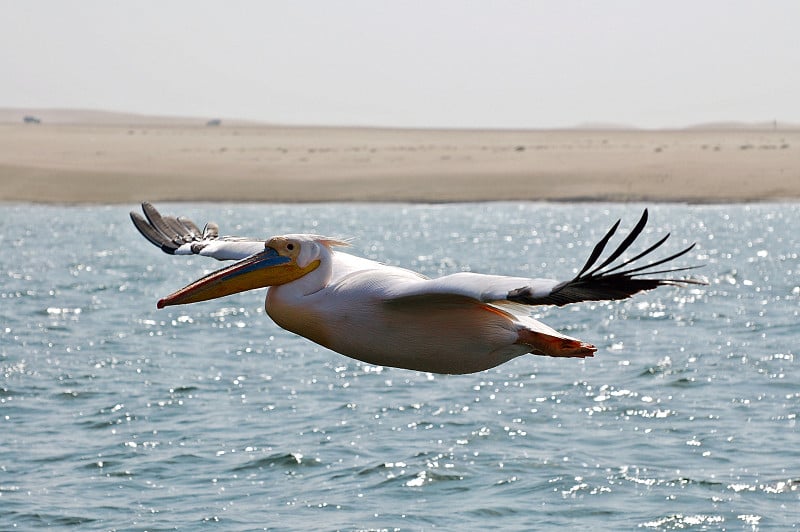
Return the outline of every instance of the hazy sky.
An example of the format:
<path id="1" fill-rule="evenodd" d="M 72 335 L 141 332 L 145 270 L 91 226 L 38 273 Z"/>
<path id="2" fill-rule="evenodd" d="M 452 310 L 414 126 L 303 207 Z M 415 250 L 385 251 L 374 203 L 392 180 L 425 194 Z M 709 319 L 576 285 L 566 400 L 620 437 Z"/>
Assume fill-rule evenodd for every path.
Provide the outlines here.
<path id="1" fill-rule="evenodd" d="M 800 121 L 800 0 L 540 1 L 262 1 L 146 0 L 128 1 L 0 0 L 0 107 L 67 107 L 206 117 L 242 118 L 284 123 L 380 125 L 422 127 L 553 127 L 602 122 L 649 127 L 671 127 L 711 121 Z"/>

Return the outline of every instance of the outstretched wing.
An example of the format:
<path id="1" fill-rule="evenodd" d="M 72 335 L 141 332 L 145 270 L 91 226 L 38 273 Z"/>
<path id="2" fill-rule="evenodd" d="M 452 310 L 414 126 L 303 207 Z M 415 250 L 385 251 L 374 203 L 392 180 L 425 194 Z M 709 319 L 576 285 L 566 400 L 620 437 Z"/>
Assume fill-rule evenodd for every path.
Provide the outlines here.
<path id="1" fill-rule="evenodd" d="M 609 241 L 619 226 L 619 220 L 595 247 L 582 270 L 571 280 L 562 282 L 549 279 L 532 279 L 472 273 L 459 273 L 435 279 L 407 279 L 394 285 L 387 293 L 387 302 L 394 304 L 417 303 L 428 298 L 440 298 L 445 295 L 469 297 L 487 303 L 502 305 L 508 303 L 531 305 L 553 305 L 560 306 L 581 301 L 614 300 L 627 298 L 639 292 L 653 289 L 665 285 L 707 284 L 702 280 L 686 277 L 666 278 L 662 275 L 692 269 L 698 266 L 658 268 L 663 264 L 683 256 L 693 248 L 694 244 L 676 253 L 643 265 L 637 266 L 633 264 L 647 256 L 664 244 L 669 234 L 633 257 L 615 264 L 617 260 L 632 244 L 642 232 L 647 222 L 648 214 L 646 210 L 632 231 L 609 256 L 601 261 L 601 257 Z"/>
<path id="2" fill-rule="evenodd" d="M 629 248 L 642 232 L 648 220 L 648 211 L 645 209 L 638 223 L 617 248 L 598 264 L 605 248 L 620 224 L 619 219 L 596 245 L 586 263 L 577 276 L 568 281 L 557 283 L 547 291 L 538 290 L 534 287 L 520 287 L 509 292 L 506 300 L 529 305 L 552 305 L 561 306 L 575 302 L 593 300 L 615 300 L 627 298 L 639 292 L 650 290 L 666 285 L 708 284 L 705 281 L 689 277 L 665 278 L 661 275 L 693 269 L 700 266 L 658 268 L 666 263 L 685 255 L 695 247 L 694 243 L 682 250 L 644 265 L 634 265 L 635 262 L 647 256 L 663 245 L 669 237 L 669 233 L 648 248 L 631 258 L 615 264 L 616 260 Z"/>
<path id="3" fill-rule="evenodd" d="M 142 208 L 144 216 L 131 210 L 130 216 L 134 225 L 145 238 L 166 253 L 177 255 L 198 255 L 211 257 L 220 260 L 239 260 L 264 250 L 265 240 L 227 236 L 220 237 L 217 224 L 211 222 L 207 223 L 202 232 L 194 222 L 185 217 L 163 216 L 150 202 L 142 202 Z"/>

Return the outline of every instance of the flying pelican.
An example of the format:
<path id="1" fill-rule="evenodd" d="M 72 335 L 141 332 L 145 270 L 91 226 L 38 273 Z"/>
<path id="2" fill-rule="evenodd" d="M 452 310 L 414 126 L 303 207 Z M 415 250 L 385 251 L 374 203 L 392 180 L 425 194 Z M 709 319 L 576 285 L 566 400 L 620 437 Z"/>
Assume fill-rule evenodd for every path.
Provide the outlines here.
<path id="1" fill-rule="evenodd" d="M 145 217 L 131 211 L 132 222 L 145 238 L 168 254 L 199 255 L 237 262 L 207 275 L 158 301 L 158 308 L 208 300 L 256 288 L 268 287 L 265 305 L 268 315 L 280 326 L 346 356 L 372 364 L 445 374 L 465 374 L 489 369 L 527 353 L 557 357 L 592 357 L 597 347 L 561 333 L 530 317 L 526 305 L 561 305 L 588 300 L 617 300 L 664 285 L 705 284 L 694 278 L 668 279 L 660 275 L 685 270 L 691 267 L 655 268 L 689 252 L 695 245 L 641 267 L 630 265 L 661 246 L 670 234 L 628 260 L 614 262 L 628 249 L 645 227 L 648 215 L 646 209 L 635 227 L 610 255 L 600 262 L 603 251 L 620 224 L 618 220 L 594 248 L 582 270 L 573 278 L 566 281 L 499 276 L 464 272 L 431 279 L 413 271 L 386 265 L 333 249 L 348 245 L 339 239 L 307 234 L 290 234 L 262 240 L 237 237 L 220 237 L 217 224 L 208 223 L 202 231 L 190 219 L 162 215 L 148 202 L 142 204 Z"/>

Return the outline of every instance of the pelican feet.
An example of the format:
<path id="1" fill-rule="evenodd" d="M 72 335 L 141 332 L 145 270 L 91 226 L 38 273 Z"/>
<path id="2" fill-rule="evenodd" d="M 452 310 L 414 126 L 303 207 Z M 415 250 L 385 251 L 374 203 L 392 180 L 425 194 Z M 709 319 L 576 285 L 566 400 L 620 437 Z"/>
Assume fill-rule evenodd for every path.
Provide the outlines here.
<path id="1" fill-rule="evenodd" d="M 526 345 L 532 348 L 531 354 L 555 357 L 580 358 L 593 357 L 597 349 L 594 345 L 572 338 L 552 335 L 527 329 L 523 329 L 518 332 L 519 339 L 517 343 Z"/>

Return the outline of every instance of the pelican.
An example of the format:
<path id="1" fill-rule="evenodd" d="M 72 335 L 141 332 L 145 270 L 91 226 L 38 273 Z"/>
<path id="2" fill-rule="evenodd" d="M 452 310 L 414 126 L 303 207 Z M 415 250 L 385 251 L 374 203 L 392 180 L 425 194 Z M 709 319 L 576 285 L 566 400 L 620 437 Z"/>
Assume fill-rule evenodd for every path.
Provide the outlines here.
<path id="1" fill-rule="evenodd" d="M 339 239 L 309 234 L 288 234 L 263 240 L 237 237 L 220 237 L 217 224 L 207 223 L 202 231 L 186 217 L 163 216 L 148 202 L 142 204 L 144 215 L 131 211 L 131 220 L 143 236 L 166 253 L 177 255 L 198 255 L 237 262 L 204 276 L 158 301 L 157 308 L 209 300 L 256 288 L 268 287 L 265 304 L 266 312 L 279 326 L 343 355 L 375 365 L 446 374 L 467 374 L 489 369 L 527 353 L 557 357 L 592 357 L 598 348 L 593 345 L 564 334 L 532 318 L 527 307 L 539 305 L 561 306 L 582 301 L 617 300 L 664 285 L 705 284 L 695 278 L 666 278 L 662 275 L 695 267 L 657 267 L 689 252 L 694 245 L 645 265 L 631 265 L 663 245 L 669 234 L 628 260 L 617 260 L 643 231 L 649 217 L 646 209 L 635 227 L 603 261 L 599 259 L 621 222 L 617 221 L 595 247 L 577 276 L 566 281 L 512 277 L 462 272 L 431 279 L 413 271 L 383 264 L 340 251 L 347 243 Z"/>

